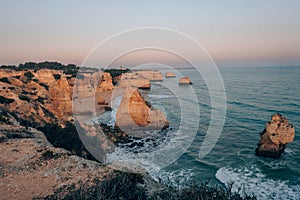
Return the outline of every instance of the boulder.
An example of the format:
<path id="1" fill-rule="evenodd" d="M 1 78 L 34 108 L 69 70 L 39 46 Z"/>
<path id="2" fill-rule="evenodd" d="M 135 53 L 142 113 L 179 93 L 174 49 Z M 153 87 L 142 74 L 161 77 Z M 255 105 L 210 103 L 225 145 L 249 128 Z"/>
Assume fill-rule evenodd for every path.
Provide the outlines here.
<path id="1" fill-rule="evenodd" d="M 168 78 L 172 78 L 176 77 L 176 74 L 172 72 L 166 72 L 165 77 Z"/>
<path id="2" fill-rule="evenodd" d="M 192 84 L 192 83 L 189 77 L 183 77 L 179 79 L 179 85 L 188 85 Z"/>
<path id="3" fill-rule="evenodd" d="M 169 123 L 166 118 L 164 114 L 159 110 L 152 108 L 144 99 L 141 95 L 137 88 L 133 87 L 128 87 L 125 91 L 120 105 L 117 111 L 116 118 L 116 126 L 123 129 L 128 130 L 144 130 L 163 129 L 168 127 Z"/>
<path id="4" fill-rule="evenodd" d="M 293 125 L 289 123 L 287 119 L 281 115 L 277 113 L 272 116 L 271 121 L 270 121 L 265 125 L 265 129 L 264 130 L 261 134 L 260 139 L 258 146 L 255 151 L 257 156 L 263 156 L 267 157 L 278 158 L 283 153 L 285 148 L 287 144 L 293 141 L 295 136 L 295 131 Z"/>

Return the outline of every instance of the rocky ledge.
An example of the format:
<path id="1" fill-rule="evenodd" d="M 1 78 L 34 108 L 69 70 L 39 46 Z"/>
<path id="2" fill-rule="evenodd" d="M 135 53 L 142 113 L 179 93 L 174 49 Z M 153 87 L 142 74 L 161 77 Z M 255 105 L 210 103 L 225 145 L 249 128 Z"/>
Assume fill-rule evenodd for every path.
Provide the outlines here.
<path id="1" fill-rule="evenodd" d="M 257 156 L 262 156 L 276 158 L 280 157 L 284 150 L 287 144 L 293 141 L 295 136 L 295 130 L 292 124 L 289 123 L 287 119 L 280 114 L 277 113 L 272 116 L 271 121 L 270 121 L 265 125 L 265 129 L 264 130 L 260 135 L 260 140 L 258 144 L 258 146 L 255 152 Z"/>

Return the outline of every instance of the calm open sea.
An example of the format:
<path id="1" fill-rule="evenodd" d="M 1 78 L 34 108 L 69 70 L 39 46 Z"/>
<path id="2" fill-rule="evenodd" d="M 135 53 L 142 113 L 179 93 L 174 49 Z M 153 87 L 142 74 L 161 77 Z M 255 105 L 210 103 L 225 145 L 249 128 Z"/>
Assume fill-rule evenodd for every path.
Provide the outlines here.
<path id="1" fill-rule="evenodd" d="M 211 109 L 209 93 L 204 80 L 194 69 L 179 70 L 178 72 L 191 78 L 193 85 L 189 86 L 178 86 L 177 78 L 163 80 L 176 87 L 182 87 L 181 92 L 189 101 L 190 89 L 194 90 L 197 96 L 197 101 L 190 99 L 190 103 L 200 108 L 200 121 L 192 114 L 187 116 L 190 123 L 199 123 L 199 128 L 193 141 L 185 153 L 177 160 L 166 167 L 160 169 L 151 161 L 144 159 L 137 161 L 136 154 L 124 147 L 117 148 L 115 152 L 107 156 L 110 161 L 121 160 L 138 164 L 147 169 L 153 177 L 174 182 L 186 182 L 210 179 L 212 184 L 226 184 L 234 181 L 233 189 L 237 191 L 240 187 L 245 193 L 253 193 L 260 199 L 300 199 L 300 135 L 299 131 L 300 125 L 300 67 L 251 67 L 247 68 L 226 68 L 220 69 L 226 91 L 227 110 L 225 124 L 221 135 L 217 143 L 209 154 L 204 159 L 199 159 L 198 154 L 209 124 L 211 115 Z M 295 141 L 287 146 L 285 153 L 278 159 L 256 157 L 254 152 L 259 139 L 259 133 L 263 131 L 265 124 L 275 112 L 281 113 L 295 126 L 296 134 Z M 174 94 L 160 83 L 155 83 L 149 91 L 143 91 L 143 95 L 156 107 L 161 109 L 166 113 L 172 129 L 167 132 L 176 132 L 181 121 L 180 106 Z M 140 150 L 146 152 L 148 148 L 161 148 L 161 146 L 145 145 Z M 166 137 L 178 137 L 174 134 L 164 133 L 165 143 L 169 141 Z M 189 125 L 182 124 L 185 130 L 184 134 L 189 134 Z"/>

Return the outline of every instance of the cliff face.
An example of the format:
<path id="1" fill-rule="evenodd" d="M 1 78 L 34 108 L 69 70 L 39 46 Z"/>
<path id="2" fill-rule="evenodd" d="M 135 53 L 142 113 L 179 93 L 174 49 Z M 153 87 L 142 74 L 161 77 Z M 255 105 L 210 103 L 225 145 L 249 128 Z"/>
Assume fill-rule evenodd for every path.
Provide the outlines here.
<path id="1" fill-rule="evenodd" d="M 149 79 L 148 79 L 136 72 L 129 72 L 131 73 L 126 73 L 122 74 L 118 84 L 118 87 L 124 88 L 131 87 L 136 87 L 142 89 L 150 89 L 151 86 L 150 81 Z"/>
<path id="2" fill-rule="evenodd" d="M 136 71 L 137 74 L 151 81 L 163 81 L 163 77 L 161 72 L 156 70 L 143 70 L 139 71 Z"/>
<path id="3" fill-rule="evenodd" d="M 160 71 L 152 70 L 144 70 L 138 71 L 139 70 L 135 71 L 124 73 L 120 76 L 118 82 L 119 82 L 118 86 L 123 88 L 132 87 L 136 87 L 142 89 L 149 89 L 151 88 L 151 84 L 150 81 L 163 81 L 163 77 Z"/>
<path id="4" fill-rule="evenodd" d="M 125 91 L 120 105 L 117 112 L 116 117 L 116 125 L 121 128 L 126 130 L 127 129 L 133 130 L 154 129 L 162 129 L 168 127 L 169 123 L 166 118 L 164 114 L 159 110 L 154 109 L 150 107 L 141 95 L 137 88 L 133 87 L 128 87 Z"/>
<path id="5" fill-rule="evenodd" d="M 256 150 L 256 155 L 260 156 L 273 157 L 275 158 L 280 156 L 284 151 L 285 148 L 287 144 L 293 141 L 295 136 L 295 131 L 293 125 L 289 123 L 287 119 L 281 115 L 279 114 L 274 114 L 269 122 L 266 124 L 265 129 L 261 134 L 259 144 L 258 142 L 258 147 Z"/>
<path id="6" fill-rule="evenodd" d="M 48 70 L 45 69 L 36 71 L 30 70 L 26 71 L 2 70 L 0 76 L 0 94 L 2 97 L 12 99 L 10 103 L 1 103 L 0 107 L 4 108 L 18 115 L 22 119 L 30 123 L 38 123 L 42 125 L 46 123 L 49 123 L 68 120 L 67 119 L 72 112 L 71 92 L 72 90 L 66 78 L 62 72 L 58 70 Z M 8 78 L 8 82 L 4 80 Z"/>
<path id="7" fill-rule="evenodd" d="M 88 73 L 81 74 L 77 76 L 77 79 L 72 81 L 72 85 L 74 85 L 74 89 L 76 92 L 75 97 L 82 98 L 88 98 L 100 94 L 105 91 L 110 91 L 114 89 L 114 87 L 112 83 L 112 78 L 109 73 L 103 72 L 95 72 L 90 74 Z"/>
<path id="8" fill-rule="evenodd" d="M 0 96 L 13 102 L 1 103 L 0 107 L 8 109 L 10 112 L 14 112 L 19 115 L 23 119 L 31 123 L 38 123 L 42 125 L 46 123 L 55 123 L 60 122 L 62 125 L 64 121 L 69 121 L 72 117 L 72 93 L 74 84 L 76 80 L 76 90 L 79 98 L 85 98 L 92 97 L 96 95 L 101 95 L 102 92 L 114 90 L 114 88 L 110 74 L 101 72 L 89 73 L 83 74 L 84 78 L 82 79 L 69 78 L 60 70 L 54 70 L 43 69 L 39 70 L 25 70 L 21 71 L 9 70 L 0 70 Z M 96 83 L 98 79 L 100 81 Z"/>

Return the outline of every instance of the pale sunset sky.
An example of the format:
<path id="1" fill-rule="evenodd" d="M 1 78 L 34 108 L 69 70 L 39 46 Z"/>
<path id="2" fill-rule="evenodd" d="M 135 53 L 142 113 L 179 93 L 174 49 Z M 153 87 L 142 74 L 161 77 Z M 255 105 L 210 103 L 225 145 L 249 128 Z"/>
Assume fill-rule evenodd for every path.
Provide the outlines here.
<path id="1" fill-rule="evenodd" d="M 177 30 L 193 38 L 205 48 L 218 66 L 275 66 L 300 65 L 300 1 L 294 0 L 262 0 L 245 1 L 239 0 L 217 1 L 107 1 L 51 0 L 47 1 L 33 0 L 20 1 L 14 0 L 0 0 L 0 65 L 15 64 L 31 61 L 38 62 L 47 60 L 61 62 L 65 64 L 72 63 L 80 65 L 91 50 L 98 44 L 107 38 L 120 32 L 135 28 L 150 27 L 160 27 Z M 127 56 L 125 64 L 129 64 L 138 58 L 139 62 L 143 63 L 143 56 Z M 153 52 L 149 53 L 155 57 L 161 57 Z"/>

